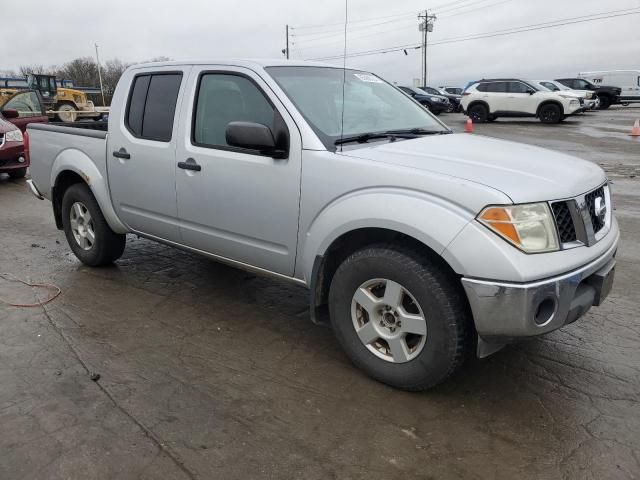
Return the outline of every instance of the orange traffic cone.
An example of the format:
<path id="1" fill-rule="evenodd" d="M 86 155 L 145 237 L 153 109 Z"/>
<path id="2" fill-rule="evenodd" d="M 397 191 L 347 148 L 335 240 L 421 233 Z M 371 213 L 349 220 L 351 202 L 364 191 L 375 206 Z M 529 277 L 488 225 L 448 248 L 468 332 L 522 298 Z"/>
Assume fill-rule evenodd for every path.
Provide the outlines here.
<path id="1" fill-rule="evenodd" d="M 632 129 L 630 135 L 631 136 L 635 137 L 640 136 L 640 120 L 636 120 Z"/>
<path id="2" fill-rule="evenodd" d="M 473 133 L 473 122 L 471 118 L 468 118 L 466 122 L 465 128 L 465 132 L 468 133 Z"/>

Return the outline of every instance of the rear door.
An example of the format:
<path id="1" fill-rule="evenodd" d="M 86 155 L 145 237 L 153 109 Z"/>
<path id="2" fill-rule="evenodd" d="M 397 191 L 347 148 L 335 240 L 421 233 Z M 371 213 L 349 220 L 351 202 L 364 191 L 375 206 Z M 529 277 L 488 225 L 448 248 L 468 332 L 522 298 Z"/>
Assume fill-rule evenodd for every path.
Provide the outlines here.
<path id="1" fill-rule="evenodd" d="M 37 91 L 29 90 L 31 91 L 23 91 L 15 94 L 2 106 L 2 110 L 8 110 L 12 109 L 18 111 L 18 117 L 7 119 L 12 123 L 25 132 L 28 124 L 35 123 L 45 123 L 49 121 L 44 110 L 44 106 Z"/>
<path id="2" fill-rule="evenodd" d="M 507 82 L 501 81 L 497 81 L 493 82 L 489 82 L 478 85 L 477 90 L 482 92 L 481 98 L 488 102 L 490 106 L 490 113 L 501 112 L 507 112 L 512 111 L 512 109 L 509 102 L 507 88 Z"/>
<path id="3" fill-rule="evenodd" d="M 292 118 L 266 82 L 256 73 L 246 68 L 225 66 L 220 68 L 194 67 L 184 108 L 176 161 L 176 181 L 177 199 L 183 244 L 221 257 L 289 276 L 294 273 L 299 213 L 301 161 L 302 148 L 300 134 Z M 269 126 L 273 131 L 288 131 L 290 148 L 287 158 L 276 159 L 255 150 L 237 148 L 227 144 L 225 134 L 227 125 L 234 121 L 254 122 Z M 199 166 L 199 171 L 184 169 L 185 163 Z"/>
<path id="4" fill-rule="evenodd" d="M 123 81 L 129 81 L 130 87 L 126 107 L 121 109 L 118 119 L 112 115 L 110 119 L 107 152 L 110 191 L 114 207 L 120 219 L 133 231 L 173 242 L 179 242 L 180 236 L 177 220 L 177 209 L 175 189 L 175 153 L 177 138 L 179 106 L 190 67 L 162 67 L 158 69 L 139 71 Z"/>

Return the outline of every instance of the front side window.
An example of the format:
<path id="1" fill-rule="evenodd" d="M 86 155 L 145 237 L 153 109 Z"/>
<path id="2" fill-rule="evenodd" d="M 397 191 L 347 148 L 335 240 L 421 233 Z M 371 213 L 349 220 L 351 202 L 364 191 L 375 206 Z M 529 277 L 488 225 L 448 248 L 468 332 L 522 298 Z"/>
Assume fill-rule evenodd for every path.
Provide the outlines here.
<path id="1" fill-rule="evenodd" d="M 524 82 L 509 82 L 509 92 L 512 93 L 528 93 L 528 91 L 532 89 L 532 87 L 523 83 Z"/>
<path id="2" fill-rule="evenodd" d="M 139 75 L 135 77 L 132 87 L 126 115 L 126 125 L 130 132 L 138 138 L 167 142 L 171 141 L 176 106 L 182 78 L 182 73 L 159 73 Z"/>
<path id="3" fill-rule="evenodd" d="M 14 109 L 18 111 L 20 117 L 33 117 L 42 115 L 41 106 L 37 94 L 32 91 L 17 94 L 8 100 L 2 108 L 5 109 Z"/>
<path id="4" fill-rule="evenodd" d="M 422 129 L 434 132 L 447 131 L 446 127 L 436 119 L 421 106 L 409 98 L 398 89 L 373 74 L 357 70 L 326 67 L 299 67 L 280 66 L 265 68 L 291 100 L 327 148 L 333 150 L 335 142 L 343 135 L 346 137 L 368 133 L 410 129 Z"/>
<path id="5" fill-rule="evenodd" d="M 192 140 L 195 145 L 223 148 L 235 148 L 226 143 L 226 130 L 229 123 L 240 121 L 258 123 L 269 127 L 274 132 L 274 115 L 275 109 L 255 83 L 247 77 L 229 73 L 209 73 L 202 75 L 199 84 L 195 108 Z"/>

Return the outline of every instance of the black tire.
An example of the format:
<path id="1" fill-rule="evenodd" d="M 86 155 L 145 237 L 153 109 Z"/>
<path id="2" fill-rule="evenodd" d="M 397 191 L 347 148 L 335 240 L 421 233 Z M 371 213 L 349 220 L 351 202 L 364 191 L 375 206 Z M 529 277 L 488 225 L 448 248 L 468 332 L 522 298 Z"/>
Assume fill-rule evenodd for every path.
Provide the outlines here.
<path id="1" fill-rule="evenodd" d="M 538 114 L 539 118 L 542 123 L 549 124 L 556 124 L 560 122 L 563 117 L 563 113 L 561 109 L 558 105 L 554 104 L 546 104 L 541 107 Z"/>
<path id="2" fill-rule="evenodd" d="M 9 178 L 13 179 L 20 179 L 25 177 L 27 172 L 27 167 L 16 169 L 8 171 Z"/>
<path id="3" fill-rule="evenodd" d="M 473 104 L 468 110 L 468 115 L 474 123 L 484 123 L 488 120 L 489 116 L 489 110 L 485 105 L 481 104 Z"/>
<path id="4" fill-rule="evenodd" d="M 126 243 L 126 235 L 113 232 L 107 223 L 94 196 L 87 185 L 83 183 L 77 183 L 68 188 L 64 194 L 62 202 L 62 219 L 64 232 L 70 247 L 78 259 L 86 265 L 96 267 L 110 264 L 122 256 Z M 95 239 L 89 249 L 83 249 L 75 238 L 71 228 L 71 208 L 76 203 L 80 203 L 85 206 L 91 217 Z"/>
<path id="5" fill-rule="evenodd" d="M 600 106 L 599 108 L 600 110 L 604 110 L 608 109 L 611 105 L 611 98 L 607 95 L 599 95 L 600 102 Z"/>
<path id="6" fill-rule="evenodd" d="M 375 245 L 353 253 L 339 267 L 332 280 L 329 296 L 330 317 L 333 330 L 339 342 L 352 362 L 374 379 L 394 387 L 411 391 L 425 390 L 434 387 L 452 375 L 463 363 L 467 355 L 471 322 L 467 302 L 456 279 L 446 274 L 443 269 L 417 251 L 385 245 Z M 360 341 L 351 314 L 352 298 L 359 287 L 369 280 L 383 278 L 399 283 L 413 296 L 422 309 L 426 322 L 426 339 L 421 350 L 411 359 L 403 363 L 393 363 L 380 358 Z"/>

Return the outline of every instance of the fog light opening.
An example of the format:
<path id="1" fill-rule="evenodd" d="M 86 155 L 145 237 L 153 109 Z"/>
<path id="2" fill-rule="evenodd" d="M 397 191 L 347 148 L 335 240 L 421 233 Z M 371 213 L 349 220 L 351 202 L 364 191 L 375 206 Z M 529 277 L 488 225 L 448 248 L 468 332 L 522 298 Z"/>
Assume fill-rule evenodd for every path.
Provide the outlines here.
<path id="1" fill-rule="evenodd" d="M 553 316 L 555 312 L 556 306 L 556 302 L 554 298 L 546 298 L 539 303 L 535 313 L 534 320 L 537 325 L 541 326 L 549 322 Z"/>

